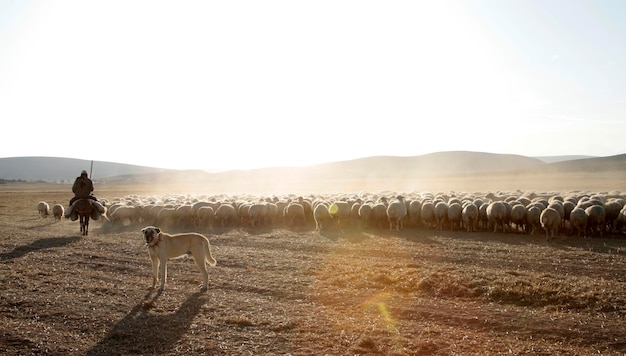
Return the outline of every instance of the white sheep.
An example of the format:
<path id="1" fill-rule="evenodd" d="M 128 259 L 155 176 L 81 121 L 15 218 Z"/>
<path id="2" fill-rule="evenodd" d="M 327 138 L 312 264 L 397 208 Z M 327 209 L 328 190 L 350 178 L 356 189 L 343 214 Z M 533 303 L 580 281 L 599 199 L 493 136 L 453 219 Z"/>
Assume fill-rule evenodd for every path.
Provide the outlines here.
<path id="1" fill-rule="evenodd" d="M 493 233 L 497 232 L 499 226 L 501 226 L 504 233 L 506 230 L 505 225 L 506 227 L 507 204 L 501 201 L 494 201 L 489 203 L 486 210 L 487 215 L 490 226 L 494 227 Z"/>
<path id="2" fill-rule="evenodd" d="M 577 235 L 579 238 L 582 232 L 583 237 L 586 237 L 587 231 L 587 224 L 588 218 L 586 212 L 581 208 L 574 208 L 570 213 L 569 219 L 572 230 L 572 234 L 575 230 L 577 233 Z"/>
<path id="3" fill-rule="evenodd" d="M 554 238 L 556 232 L 558 234 L 559 229 L 561 225 L 561 216 L 559 212 L 555 209 L 551 207 L 548 207 L 541 212 L 540 219 L 542 228 L 546 231 L 546 239 Z"/>
<path id="4" fill-rule="evenodd" d="M 197 226 L 201 227 L 202 228 L 212 228 L 213 224 L 214 216 L 214 210 L 212 206 L 202 206 L 198 208 L 197 215 Z"/>
<path id="5" fill-rule="evenodd" d="M 345 226 L 349 224 L 351 211 L 351 207 L 349 203 L 345 201 L 334 201 L 329 207 L 329 211 L 331 218 L 332 218 L 337 229 L 340 230 Z M 385 215 L 386 218 L 386 212 Z"/>
<path id="6" fill-rule="evenodd" d="M 540 217 L 543 210 L 542 205 L 536 204 L 537 205 L 530 204 L 527 208 L 527 229 L 530 230 L 530 235 L 534 235 L 535 231 L 539 230 L 541 225 L 541 221 Z"/>
<path id="7" fill-rule="evenodd" d="M 55 221 L 60 221 L 62 218 L 64 214 L 64 210 L 65 212 L 63 205 L 59 204 L 55 204 L 52 208 L 52 211 Z"/>
<path id="8" fill-rule="evenodd" d="M 387 207 L 384 202 L 376 202 L 372 207 L 371 217 L 371 221 L 375 228 L 382 228 L 386 225 L 388 220 L 386 211 Z"/>
<path id="9" fill-rule="evenodd" d="M 367 203 L 363 204 L 359 207 L 359 220 L 364 229 L 368 229 L 370 225 L 372 217 L 372 211 L 373 209 L 371 204 Z"/>
<path id="10" fill-rule="evenodd" d="M 605 214 L 605 219 L 609 232 L 614 231 L 616 226 L 616 222 L 619 216 L 620 212 L 624 206 L 624 202 L 620 199 L 610 199 L 604 204 Z"/>
<path id="11" fill-rule="evenodd" d="M 158 210 L 156 215 L 155 220 L 154 226 L 162 227 L 167 226 L 171 227 L 175 224 L 177 215 L 176 214 L 176 208 L 167 205 Z"/>
<path id="12" fill-rule="evenodd" d="M 511 222 L 515 224 L 516 231 L 523 230 L 521 231 L 526 231 L 527 217 L 527 208 L 520 203 L 512 206 L 511 215 Z"/>
<path id="13" fill-rule="evenodd" d="M 306 223 L 304 206 L 298 203 L 292 202 L 284 209 L 284 217 L 289 227 L 294 227 L 297 225 L 303 226 Z"/>
<path id="14" fill-rule="evenodd" d="M 140 211 L 133 206 L 119 206 L 112 212 L 108 214 L 108 218 L 112 225 L 118 222 L 122 225 L 127 226 L 139 222 Z"/>
<path id="15" fill-rule="evenodd" d="M 461 228 L 463 206 L 457 201 L 448 204 L 447 217 L 448 221 L 450 225 L 451 230 L 456 230 Z"/>
<path id="16" fill-rule="evenodd" d="M 464 206 L 462 212 L 462 219 L 465 226 L 468 232 L 476 231 L 477 229 L 478 218 L 479 210 L 477 206 L 473 203 L 469 203 Z"/>
<path id="17" fill-rule="evenodd" d="M 587 226 L 589 231 L 589 235 L 593 234 L 593 232 L 598 231 L 601 238 L 603 235 L 603 231 L 605 227 L 606 217 L 606 213 L 604 207 L 600 205 L 595 204 L 585 209 L 585 212 L 588 218 L 587 222 Z"/>
<path id="18" fill-rule="evenodd" d="M 46 218 L 49 214 L 49 205 L 48 203 L 44 201 L 40 201 L 37 205 L 37 208 L 40 218 Z"/>
<path id="19" fill-rule="evenodd" d="M 414 199 L 409 202 L 408 213 L 410 224 L 410 225 L 415 227 L 420 225 L 421 219 L 421 215 L 422 203 L 420 200 Z"/>
<path id="20" fill-rule="evenodd" d="M 321 232 L 325 231 L 332 220 L 327 205 L 323 203 L 318 203 L 320 204 L 316 204 L 313 210 L 313 214 L 316 225 L 315 230 Z"/>
<path id="21" fill-rule="evenodd" d="M 189 227 L 195 225 L 195 216 L 192 205 L 187 204 L 176 207 L 176 225 L 182 227 Z"/>
<path id="22" fill-rule="evenodd" d="M 435 205 L 434 208 L 435 222 L 436 220 L 437 228 L 442 231 L 446 218 L 447 219 L 448 204 L 442 201 L 438 201 Z"/>
<path id="23" fill-rule="evenodd" d="M 407 212 L 405 200 L 403 196 L 400 195 L 396 197 L 397 200 L 390 202 L 386 210 L 387 218 L 389 222 L 389 229 L 392 230 L 395 228 L 398 231 L 403 228 L 403 222 L 407 215 Z"/>
<path id="24" fill-rule="evenodd" d="M 250 221 L 251 227 L 254 228 L 259 224 L 265 226 L 268 224 L 269 206 L 268 208 L 269 203 L 256 203 L 249 206 L 248 210 L 248 214 Z"/>
<path id="25" fill-rule="evenodd" d="M 435 216 L 435 206 L 433 202 L 429 200 L 423 202 L 422 205 L 420 214 L 422 222 L 426 227 L 431 228 L 435 225 L 436 221 Z"/>
<path id="26" fill-rule="evenodd" d="M 228 203 L 226 203 L 219 206 L 215 212 L 215 216 L 214 214 L 215 221 L 219 223 L 222 228 L 234 224 L 237 220 L 237 211 L 233 205 Z"/>

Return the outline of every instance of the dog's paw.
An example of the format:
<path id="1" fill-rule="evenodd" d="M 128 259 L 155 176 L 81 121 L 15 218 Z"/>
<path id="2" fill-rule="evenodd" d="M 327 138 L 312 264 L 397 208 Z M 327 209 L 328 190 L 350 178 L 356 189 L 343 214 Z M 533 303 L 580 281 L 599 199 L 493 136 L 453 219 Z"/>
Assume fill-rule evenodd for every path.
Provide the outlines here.
<path id="1" fill-rule="evenodd" d="M 204 285 L 201 285 L 200 287 L 200 291 L 202 292 L 206 292 L 208 289 L 208 287 Z"/>

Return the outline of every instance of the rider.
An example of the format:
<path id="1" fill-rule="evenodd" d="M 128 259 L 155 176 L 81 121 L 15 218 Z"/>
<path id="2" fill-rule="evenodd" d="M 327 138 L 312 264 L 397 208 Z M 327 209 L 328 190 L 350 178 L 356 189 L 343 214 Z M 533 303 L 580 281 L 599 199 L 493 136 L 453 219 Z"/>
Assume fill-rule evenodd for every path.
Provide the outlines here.
<path id="1" fill-rule="evenodd" d="M 71 216 L 74 205 L 73 205 L 77 200 L 82 199 L 89 199 L 93 200 L 99 211 L 102 215 L 104 212 L 104 207 L 96 198 L 92 193 L 94 189 L 92 180 L 88 176 L 87 171 L 82 170 L 81 175 L 75 179 L 72 189 L 75 195 L 70 201 L 70 206 L 65 214 L 65 218 L 69 218 Z"/>

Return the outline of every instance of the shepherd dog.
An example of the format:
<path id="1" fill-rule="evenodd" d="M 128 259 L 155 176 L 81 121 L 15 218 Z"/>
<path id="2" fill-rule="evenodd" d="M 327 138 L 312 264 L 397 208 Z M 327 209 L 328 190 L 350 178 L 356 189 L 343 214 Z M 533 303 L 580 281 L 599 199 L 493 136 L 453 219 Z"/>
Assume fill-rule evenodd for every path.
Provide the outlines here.
<path id="1" fill-rule="evenodd" d="M 160 228 L 153 226 L 148 226 L 141 229 L 143 235 L 148 249 L 149 256 L 152 262 L 153 278 L 152 288 L 154 289 L 160 280 L 159 292 L 165 289 L 167 274 L 167 260 L 174 259 L 186 256 L 192 256 L 200 270 L 203 281 L 201 288 L 202 291 L 206 291 L 208 287 L 208 271 L 206 265 L 215 266 L 217 262 L 211 254 L 210 245 L 209 241 L 207 237 L 198 233 L 188 233 L 170 234 L 162 232 Z"/>

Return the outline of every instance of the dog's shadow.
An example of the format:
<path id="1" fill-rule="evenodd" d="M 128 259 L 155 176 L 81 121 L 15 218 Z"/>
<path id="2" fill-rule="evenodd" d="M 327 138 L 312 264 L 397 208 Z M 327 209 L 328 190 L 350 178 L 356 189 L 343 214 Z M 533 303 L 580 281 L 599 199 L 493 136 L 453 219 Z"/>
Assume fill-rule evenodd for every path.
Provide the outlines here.
<path id="1" fill-rule="evenodd" d="M 114 354 L 118 355 L 137 354 L 160 354 L 167 353 L 187 332 L 193 320 L 200 311 L 202 306 L 207 301 L 199 297 L 206 293 L 197 292 L 189 296 L 185 302 L 177 308 L 174 313 L 165 315 L 151 313 L 150 311 L 161 294 L 159 290 L 151 298 L 152 289 L 140 303 L 135 306 L 124 318 L 114 325 L 108 334 L 97 344 L 87 351 L 86 355 L 109 355 Z"/>

